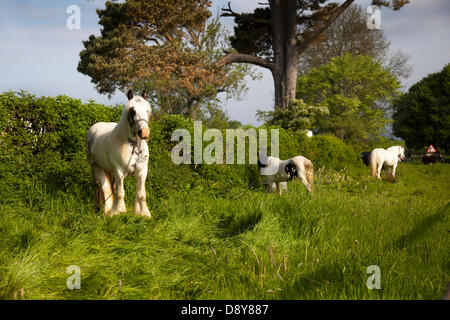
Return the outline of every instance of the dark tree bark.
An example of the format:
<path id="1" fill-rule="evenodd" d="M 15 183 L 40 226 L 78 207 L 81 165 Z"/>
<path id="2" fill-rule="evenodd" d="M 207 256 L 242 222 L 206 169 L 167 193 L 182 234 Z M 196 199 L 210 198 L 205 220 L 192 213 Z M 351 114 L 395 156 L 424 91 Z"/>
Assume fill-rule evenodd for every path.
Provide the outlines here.
<path id="1" fill-rule="evenodd" d="M 222 16 L 232 16 L 239 19 L 246 19 L 250 21 L 264 25 L 270 25 L 271 30 L 273 58 L 262 58 L 255 55 L 238 53 L 228 53 L 216 63 L 225 65 L 232 63 L 248 63 L 260 66 L 271 70 L 273 76 L 275 93 L 275 108 L 288 108 L 295 96 L 298 71 L 299 56 L 318 35 L 328 27 L 354 0 L 347 0 L 340 6 L 336 7 L 325 15 L 325 14 L 315 17 L 313 13 L 308 16 L 299 16 L 298 11 L 298 4 L 297 0 L 269 0 L 271 15 L 270 20 L 258 19 L 251 15 L 245 14 L 239 14 L 233 11 L 229 5 Z M 298 27 L 300 18 L 304 18 L 304 21 L 312 20 L 311 27 L 299 34 Z"/>

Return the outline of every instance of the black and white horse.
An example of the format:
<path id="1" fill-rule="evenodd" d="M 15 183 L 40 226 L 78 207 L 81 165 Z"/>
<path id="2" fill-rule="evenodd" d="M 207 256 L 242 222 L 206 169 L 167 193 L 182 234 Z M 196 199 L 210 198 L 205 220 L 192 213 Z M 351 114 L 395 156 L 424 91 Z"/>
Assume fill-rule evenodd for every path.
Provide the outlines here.
<path id="1" fill-rule="evenodd" d="M 287 182 L 298 177 L 310 193 L 313 193 L 313 182 L 314 178 L 312 161 L 302 156 L 297 156 L 286 160 L 282 160 L 276 157 L 268 156 L 265 161 L 261 162 L 262 159 L 258 159 L 258 165 L 260 169 L 260 174 L 266 177 L 270 193 L 274 192 L 275 186 L 280 196 L 282 193 L 282 189 L 287 189 Z"/>

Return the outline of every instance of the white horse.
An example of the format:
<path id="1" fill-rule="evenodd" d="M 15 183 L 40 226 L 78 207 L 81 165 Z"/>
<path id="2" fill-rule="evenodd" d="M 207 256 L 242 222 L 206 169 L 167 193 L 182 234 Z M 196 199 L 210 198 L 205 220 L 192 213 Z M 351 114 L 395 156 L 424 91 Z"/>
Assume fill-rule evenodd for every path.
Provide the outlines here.
<path id="1" fill-rule="evenodd" d="M 314 178 L 312 161 L 302 156 L 297 156 L 286 160 L 282 160 L 275 157 L 269 156 L 263 164 L 258 158 L 258 165 L 260 169 L 260 174 L 267 177 L 266 178 L 270 193 L 274 193 L 275 185 L 279 194 L 282 195 L 282 189 L 287 190 L 287 182 L 295 178 L 300 178 L 301 181 L 306 187 L 309 192 L 313 194 L 313 182 Z"/>
<path id="2" fill-rule="evenodd" d="M 129 100 L 124 109 L 118 123 L 110 123 L 100 122 L 95 124 L 88 130 L 85 143 L 88 162 L 92 169 L 93 178 L 98 186 L 96 201 L 98 205 L 104 202 L 104 213 L 113 216 L 126 211 L 126 207 L 124 199 L 125 194 L 123 181 L 126 176 L 132 174 L 136 180 L 136 187 L 135 214 L 147 217 L 151 217 L 146 201 L 145 181 L 147 176 L 149 152 L 147 144 L 150 131 L 148 123 L 152 110 L 144 92 L 142 96 L 135 96 L 132 90 L 128 90 L 127 96 Z"/>
<path id="3" fill-rule="evenodd" d="M 387 149 L 379 148 L 373 149 L 370 155 L 370 160 L 371 176 L 381 179 L 380 173 L 384 165 L 388 170 L 388 175 L 391 175 L 392 179 L 396 177 L 395 176 L 396 168 L 399 162 L 405 160 L 405 149 L 401 146 L 393 146 Z"/>

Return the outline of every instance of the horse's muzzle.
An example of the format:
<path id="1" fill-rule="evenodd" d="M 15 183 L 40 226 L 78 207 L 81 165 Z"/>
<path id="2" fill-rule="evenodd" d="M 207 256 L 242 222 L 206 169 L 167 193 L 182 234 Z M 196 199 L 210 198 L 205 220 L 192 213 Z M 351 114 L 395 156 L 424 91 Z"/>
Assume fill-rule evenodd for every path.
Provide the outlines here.
<path id="1" fill-rule="evenodd" d="M 145 139 L 145 140 L 149 138 L 150 129 L 148 127 L 144 127 L 144 128 L 139 129 L 138 134 L 140 138 L 141 139 Z"/>

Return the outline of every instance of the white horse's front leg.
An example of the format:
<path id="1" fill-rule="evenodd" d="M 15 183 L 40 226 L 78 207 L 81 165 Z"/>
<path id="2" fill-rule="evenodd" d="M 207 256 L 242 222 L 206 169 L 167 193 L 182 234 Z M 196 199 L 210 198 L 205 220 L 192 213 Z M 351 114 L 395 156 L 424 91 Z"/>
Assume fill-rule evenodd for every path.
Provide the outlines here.
<path id="1" fill-rule="evenodd" d="M 383 167 L 383 164 L 382 163 L 378 165 L 377 170 L 377 178 L 380 179 L 381 179 L 381 171 Z"/>
<path id="2" fill-rule="evenodd" d="M 392 167 L 387 167 L 387 176 L 389 180 L 392 176 Z"/>
<path id="3" fill-rule="evenodd" d="M 280 182 L 276 182 L 276 187 L 279 195 L 282 195 L 282 191 L 281 184 Z"/>
<path id="4" fill-rule="evenodd" d="M 146 193 L 145 184 L 147 173 L 147 168 L 143 168 L 141 171 L 136 174 L 136 189 L 135 210 L 135 214 L 151 218 L 151 214 L 147 206 L 146 197 Z"/>
<path id="5" fill-rule="evenodd" d="M 394 163 L 393 167 L 392 168 L 392 178 L 394 179 L 395 178 L 395 174 L 397 165 L 397 163 Z"/>
<path id="6" fill-rule="evenodd" d="M 126 212 L 127 211 L 124 199 L 125 195 L 124 184 L 124 179 L 125 177 L 122 171 L 119 171 L 114 174 L 116 186 L 116 188 L 114 196 L 114 202 L 113 207 L 110 212 L 110 216 L 116 215 L 122 212 Z"/>

